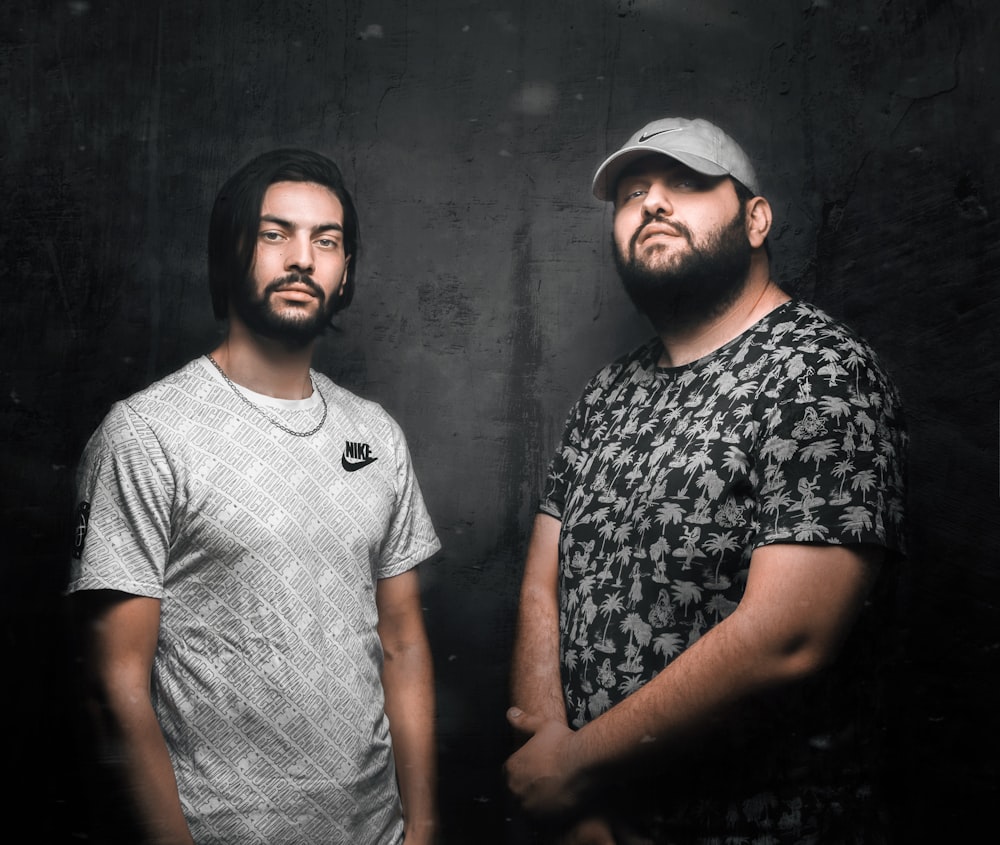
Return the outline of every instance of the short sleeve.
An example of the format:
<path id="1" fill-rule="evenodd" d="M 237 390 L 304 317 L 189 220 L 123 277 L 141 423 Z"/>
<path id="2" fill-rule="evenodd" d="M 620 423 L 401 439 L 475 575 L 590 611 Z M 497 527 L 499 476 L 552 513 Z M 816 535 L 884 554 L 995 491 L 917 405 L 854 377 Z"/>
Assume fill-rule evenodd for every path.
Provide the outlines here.
<path id="1" fill-rule="evenodd" d="M 587 407 L 585 403 L 587 392 L 582 396 L 569 412 L 560 442 L 549 463 L 538 507 L 539 511 L 560 520 L 565 510 L 569 488 L 578 470 L 582 453 L 583 431 L 586 423 Z"/>
<path id="2" fill-rule="evenodd" d="M 600 438 L 614 412 L 608 413 L 609 406 L 613 406 L 622 390 L 628 390 L 633 383 L 646 383 L 651 379 L 650 370 L 659 356 L 662 348 L 659 338 L 654 338 L 636 349 L 603 368 L 590 379 L 568 415 L 560 442 L 549 464 L 538 506 L 539 511 L 562 521 L 572 490 L 579 496 L 584 492 L 575 485 L 584 467 L 592 440 Z"/>
<path id="3" fill-rule="evenodd" d="M 157 598 L 162 597 L 164 574 L 170 541 L 170 515 L 173 498 L 173 479 L 168 463 L 153 432 L 145 422 L 124 403 L 117 403 L 85 446 L 77 474 L 77 527 L 67 592 L 108 589 Z"/>
<path id="4" fill-rule="evenodd" d="M 875 544 L 896 552 L 905 553 L 904 523 L 906 431 L 898 393 L 869 349 L 849 337 L 821 364 L 804 366 L 786 381 L 771 405 L 765 405 L 759 453 L 759 484 L 760 530 L 753 546 L 782 542 L 810 542 L 840 544 Z"/>
<path id="5" fill-rule="evenodd" d="M 379 560 L 377 578 L 385 578 L 400 574 L 416 566 L 439 550 L 441 546 L 426 507 L 412 463 L 411 457 L 402 431 L 394 421 L 390 421 L 392 425 L 396 466 L 396 497 L 394 510 Z"/>

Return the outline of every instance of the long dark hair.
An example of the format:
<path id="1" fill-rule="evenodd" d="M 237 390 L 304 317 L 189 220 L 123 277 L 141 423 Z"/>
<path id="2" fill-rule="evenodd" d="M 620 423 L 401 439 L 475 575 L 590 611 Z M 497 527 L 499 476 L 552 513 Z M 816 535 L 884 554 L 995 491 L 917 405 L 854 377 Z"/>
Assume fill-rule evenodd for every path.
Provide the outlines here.
<path id="1" fill-rule="evenodd" d="M 315 183 L 330 189 L 343 206 L 344 252 L 350 256 L 344 288 L 335 305 L 334 312 L 344 310 L 352 300 L 360 250 L 360 235 L 356 209 L 337 165 L 327 157 L 305 149 L 285 148 L 267 152 L 249 161 L 227 180 L 217 195 L 210 218 L 208 247 L 209 269 L 209 284 L 214 314 L 218 320 L 228 317 L 229 293 L 233 285 L 243 283 L 250 271 L 253 262 L 264 194 L 271 184 L 286 181 Z"/>

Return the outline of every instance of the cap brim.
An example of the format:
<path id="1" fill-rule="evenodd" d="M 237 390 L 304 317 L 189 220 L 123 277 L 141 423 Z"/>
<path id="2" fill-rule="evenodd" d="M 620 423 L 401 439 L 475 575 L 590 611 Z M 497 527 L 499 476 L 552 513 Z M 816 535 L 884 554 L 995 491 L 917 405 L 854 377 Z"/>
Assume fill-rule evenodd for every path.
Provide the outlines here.
<path id="1" fill-rule="evenodd" d="M 661 156 L 675 160 L 700 173 L 711 176 L 719 176 L 730 175 L 729 171 L 712 161 L 691 153 L 680 151 L 663 151 L 646 145 L 623 148 L 604 161 L 595 174 L 592 184 L 592 190 L 595 197 L 603 201 L 612 201 L 614 188 L 622 171 L 632 162 L 648 156 Z"/>

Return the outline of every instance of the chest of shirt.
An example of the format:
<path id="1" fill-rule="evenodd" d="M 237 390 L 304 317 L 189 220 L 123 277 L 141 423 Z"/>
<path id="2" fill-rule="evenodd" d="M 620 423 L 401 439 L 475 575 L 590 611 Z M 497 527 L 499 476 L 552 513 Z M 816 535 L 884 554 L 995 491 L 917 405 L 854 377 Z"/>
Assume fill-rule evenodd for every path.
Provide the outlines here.
<path id="1" fill-rule="evenodd" d="M 354 430 L 332 434 L 323 432 L 307 441 L 265 432 L 256 438 L 207 436 L 191 432 L 171 461 L 176 486 L 171 511 L 171 561 L 164 576 L 167 583 L 199 567 L 199 578 L 225 577 L 226 565 L 260 560 L 259 578 L 267 578 L 270 567 L 293 568 L 309 578 L 322 577 L 333 564 L 370 584 L 396 505 L 393 453 L 366 437 Z M 221 564 L 218 570 L 205 571 L 208 562 Z"/>
<path id="2" fill-rule="evenodd" d="M 753 400 L 739 395 L 728 395 L 671 385 L 652 391 L 642 386 L 629 388 L 630 395 L 615 406 L 598 402 L 583 418 L 577 442 L 578 451 L 570 465 L 569 494 L 563 524 L 573 524 L 578 509 L 606 505 L 622 517 L 671 498 L 709 503 L 749 490 L 753 482 L 753 459 L 759 426 Z"/>

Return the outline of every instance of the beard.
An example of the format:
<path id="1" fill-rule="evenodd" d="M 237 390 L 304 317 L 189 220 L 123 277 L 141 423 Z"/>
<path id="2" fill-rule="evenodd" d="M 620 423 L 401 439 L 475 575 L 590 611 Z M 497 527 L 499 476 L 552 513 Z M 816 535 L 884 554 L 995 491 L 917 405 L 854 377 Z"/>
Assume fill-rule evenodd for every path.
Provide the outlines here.
<path id="1" fill-rule="evenodd" d="M 325 293 L 313 279 L 306 274 L 292 273 L 274 280 L 266 286 L 260 296 L 255 296 L 255 281 L 250 275 L 230 292 L 234 312 L 253 333 L 279 343 L 291 351 L 303 349 L 324 333 L 331 320 L 335 298 L 327 304 Z M 288 308 L 283 312 L 276 311 L 270 299 L 280 288 L 293 283 L 306 285 L 317 299 L 318 306 L 312 313 L 304 309 Z"/>
<path id="2" fill-rule="evenodd" d="M 654 218 L 639 228 L 629 241 L 627 256 L 623 255 L 613 237 L 612 244 L 615 264 L 625 289 L 634 304 L 651 322 L 657 332 L 686 330 L 700 325 L 721 313 L 735 300 L 746 285 L 753 252 L 745 234 L 745 211 L 741 210 L 730 222 L 719 229 L 702 245 L 696 246 L 691 232 L 685 225 L 670 220 L 670 226 L 687 241 L 688 250 L 671 258 L 667 266 L 655 267 L 637 258 L 635 250 L 637 241 L 646 225 L 658 221 Z"/>

